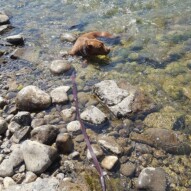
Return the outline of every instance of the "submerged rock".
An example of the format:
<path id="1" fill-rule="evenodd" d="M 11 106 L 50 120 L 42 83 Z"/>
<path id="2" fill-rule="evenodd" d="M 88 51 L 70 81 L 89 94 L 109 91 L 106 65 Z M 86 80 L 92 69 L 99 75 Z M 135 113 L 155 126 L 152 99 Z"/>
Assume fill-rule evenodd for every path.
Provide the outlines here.
<path id="1" fill-rule="evenodd" d="M 5 14 L 1 12 L 0 13 L 0 25 L 5 24 L 7 24 L 9 21 L 9 17 Z"/>
<path id="2" fill-rule="evenodd" d="M 169 153 L 174 154 L 178 154 L 182 155 L 187 154 L 187 155 L 191 153 L 191 144 L 186 136 L 187 135 L 182 134 L 179 132 L 166 129 L 154 128 L 148 128 L 150 129 L 146 129 L 143 134 L 132 133 L 131 135 L 131 139 L 134 141 L 150 145 L 160 149 L 162 149 Z"/>
<path id="3" fill-rule="evenodd" d="M 126 117 L 132 115 L 130 114 L 138 113 L 142 113 L 150 111 L 155 107 L 154 102 L 153 104 L 150 98 L 149 98 L 136 88 L 122 81 L 119 87 L 116 82 L 112 80 L 106 80 L 94 85 L 93 89 L 93 93 L 97 96 L 100 101 L 107 106 L 110 111 L 118 118 Z"/>
<path id="4" fill-rule="evenodd" d="M 118 157 L 116 156 L 106 156 L 102 161 L 101 163 L 102 167 L 108 170 L 112 170 L 118 161 Z"/>
<path id="5" fill-rule="evenodd" d="M 31 85 L 24 88 L 20 91 L 18 93 L 16 99 L 16 105 L 18 109 L 29 111 L 38 110 L 44 109 L 50 106 L 51 103 L 51 99 L 49 95 L 37 87 Z"/>
<path id="6" fill-rule="evenodd" d="M 16 35 L 6 37 L 6 41 L 12 44 L 17 45 L 24 44 L 24 39 L 22 35 L 20 34 Z"/>
<path id="7" fill-rule="evenodd" d="M 63 35 L 62 33 L 60 37 L 61 41 L 73 42 L 76 41 L 77 38 L 76 35 L 69 33 L 63 33 Z"/>
<path id="8" fill-rule="evenodd" d="M 69 64 L 67 60 L 56 60 L 52 61 L 52 62 L 50 66 L 50 70 L 53 74 L 57 74 L 58 75 L 66 72 L 70 70 L 71 69 L 71 65 Z"/>
<path id="9" fill-rule="evenodd" d="M 166 191 L 167 185 L 166 175 L 165 171 L 161 168 L 146 167 L 148 168 L 143 169 L 140 174 L 138 178 L 138 181 L 137 186 L 138 190 L 142 190 L 142 189 L 146 190 L 155 191 Z"/>

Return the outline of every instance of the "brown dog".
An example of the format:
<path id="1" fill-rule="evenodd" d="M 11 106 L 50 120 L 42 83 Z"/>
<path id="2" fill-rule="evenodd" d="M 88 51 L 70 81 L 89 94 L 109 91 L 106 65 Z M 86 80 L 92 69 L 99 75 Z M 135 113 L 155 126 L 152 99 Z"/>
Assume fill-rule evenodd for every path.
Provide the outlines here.
<path id="1" fill-rule="evenodd" d="M 107 55 L 110 51 L 110 49 L 109 48 L 105 46 L 103 42 L 96 39 L 98 37 L 106 37 L 111 38 L 112 36 L 112 35 L 106 32 L 90 32 L 82 35 L 77 39 L 74 45 L 69 53 L 71 55 L 77 55 L 85 57 L 100 55 Z"/>

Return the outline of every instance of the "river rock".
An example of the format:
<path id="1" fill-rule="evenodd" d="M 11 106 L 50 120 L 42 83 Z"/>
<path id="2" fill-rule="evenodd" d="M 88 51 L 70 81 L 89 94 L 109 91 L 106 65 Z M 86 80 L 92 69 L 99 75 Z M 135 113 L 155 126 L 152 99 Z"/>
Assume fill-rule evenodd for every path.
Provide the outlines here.
<path id="1" fill-rule="evenodd" d="M 35 141 L 25 140 L 27 141 L 24 141 L 21 147 L 23 155 L 27 170 L 39 174 L 45 171 L 52 163 L 57 157 L 57 150 L 54 148 L 50 146 L 45 145 Z"/>
<path id="2" fill-rule="evenodd" d="M 9 29 L 9 25 L 0 25 L 0 35 L 1 35 Z"/>
<path id="3" fill-rule="evenodd" d="M 120 154 L 122 153 L 122 149 L 118 143 L 117 143 L 115 138 L 110 136 L 102 136 L 98 138 L 98 142 L 101 146 L 110 151 L 114 153 L 115 154 Z"/>
<path id="4" fill-rule="evenodd" d="M 50 66 L 50 71 L 54 74 L 58 75 L 66 72 L 70 70 L 71 69 L 71 65 L 69 64 L 67 60 L 56 60 L 52 61 L 52 62 Z"/>
<path id="5" fill-rule="evenodd" d="M 9 21 L 9 17 L 5 14 L 1 12 L 0 13 L 0 25 L 5 24 L 7 24 Z"/>
<path id="6" fill-rule="evenodd" d="M 107 118 L 105 114 L 100 110 L 96 107 L 94 106 L 90 106 L 88 107 L 82 112 L 80 116 L 82 120 L 83 120 L 92 124 L 99 125 L 107 121 Z"/>
<path id="7" fill-rule="evenodd" d="M 72 152 L 74 148 L 74 143 L 73 145 L 72 137 L 67 133 L 60 133 L 57 137 L 56 141 L 56 145 L 59 151 L 64 154 L 67 154 Z"/>
<path id="8" fill-rule="evenodd" d="M 37 141 L 44 144 L 50 145 L 54 143 L 59 132 L 59 130 L 56 126 L 50 125 L 43 125 L 38 127 L 37 127 L 32 130 L 31 133 L 31 140 Z"/>
<path id="9" fill-rule="evenodd" d="M 102 167 L 108 170 L 112 170 L 113 167 L 114 169 L 114 167 L 118 161 L 118 157 L 116 156 L 106 156 L 102 161 L 101 163 Z"/>
<path id="10" fill-rule="evenodd" d="M 20 34 L 16 35 L 6 37 L 6 41 L 14 45 L 19 45 L 24 44 L 24 39 L 22 35 Z"/>
<path id="11" fill-rule="evenodd" d="M 120 118 L 130 116 L 135 113 L 139 113 L 141 116 L 141 114 L 146 112 L 151 111 L 155 108 L 155 104 L 153 103 L 151 99 L 142 92 L 136 88 L 125 82 L 121 82 L 119 83 L 119 87 L 116 82 L 112 80 L 106 80 L 99 83 L 95 84 L 93 88 L 93 92 L 102 103 L 106 105 L 111 112 L 117 117 Z"/>
<path id="12" fill-rule="evenodd" d="M 73 42 L 76 41 L 77 38 L 76 35 L 69 33 L 63 33 L 63 35 L 62 33 L 60 37 L 61 41 Z"/>
<path id="13" fill-rule="evenodd" d="M 91 146 L 92 146 L 93 151 L 98 159 L 102 157 L 104 153 L 103 152 L 103 151 L 100 146 L 96 144 L 92 144 Z M 87 157 L 89 161 L 90 159 L 91 161 L 92 157 L 90 153 L 89 149 L 87 149 Z"/>
<path id="14" fill-rule="evenodd" d="M 0 165 L 0 177 L 12 176 L 14 172 L 14 168 L 23 162 L 23 157 L 20 147 L 18 147 L 14 149 L 8 158 L 4 159 L 2 163 Z"/>
<path id="15" fill-rule="evenodd" d="M 31 126 L 34 128 L 41 126 L 45 124 L 45 120 L 42 118 L 34 118 L 31 123 Z"/>
<path id="16" fill-rule="evenodd" d="M 8 102 L 8 101 L 2 97 L 0 95 L 0 108 L 2 108 L 9 103 Z"/>
<path id="17" fill-rule="evenodd" d="M 79 121 L 70 121 L 72 122 L 68 123 L 66 129 L 67 127 L 67 131 L 72 133 L 76 135 L 81 133 L 81 125 Z"/>
<path id="18" fill-rule="evenodd" d="M 74 120 L 76 116 L 76 108 L 74 107 L 70 107 L 72 108 L 62 110 L 61 113 L 61 115 L 64 121 L 67 122 Z"/>
<path id="19" fill-rule="evenodd" d="M 4 187 L 5 189 L 13 185 L 16 185 L 16 182 L 10 177 L 5 177 L 3 181 Z"/>
<path id="20" fill-rule="evenodd" d="M 67 92 L 70 88 L 69 86 L 61 86 L 56 88 L 50 92 L 50 95 L 52 99 L 52 103 L 66 103 L 68 101 L 68 97 Z"/>
<path id="21" fill-rule="evenodd" d="M 13 121 L 17 123 L 22 126 L 30 126 L 31 124 L 31 119 L 32 121 L 30 113 L 25 111 L 20 111 L 22 112 L 19 112 L 13 117 L 11 121 Z"/>
<path id="22" fill-rule="evenodd" d="M 142 190 L 142 189 L 146 190 L 155 191 L 166 191 L 167 185 L 166 175 L 165 171 L 161 168 L 146 167 L 148 168 L 143 169 L 140 174 L 138 178 L 138 181 L 137 186 L 138 190 Z"/>
<path id="23" fill-rule="evenodd" d="M 5 133 L 8 128 L 8 125 L 5 119 L 1 117 L 0 118 L 0 135 Z"/>
<path id="24" fill-rule="evenodd" d="M 22 48 L 18 48 L 14 50 L 11 54 L 11 58 L 14 59 L 18 59 L 18 58 L 29 61 L 29 62 L 36 63 L 39 61 L 39 57 L 40 51 L 38 48 L 34 47 L 24 47 Z"/>
<path id="25" fill-rule="evenodd" d="M 182 155 L 187 154 L 187 155 L 191 153 L 191 144 L 186 136 L 180 132 L 166 129 L 154 128 L 149 128 L 144 131 L 143 134 L 132 133 L 130 138 L 134 141 L 141 143 L 147 144 L 151 146 L 155 147 L 159 149 L 162 149 L 169 153 L 174 154 L 178 154 Z"/>
<path id="26" fill-rule="evenodd" d="M 185 121 L 184 117 L 181 113 L 176 111 L 174 108 L 167 106 L 164 108 L 159 112 L 152 113 L 147 116 L 144 120 L 144 124 L 149 127 L 152 128 L 164 128 L 174 130 L 181 130 L 185 128 Z"/>
<path id="27" fill-rule="evenodd" d="M 21 130 L 21 125 L 20 125 L 14 121 L 13 121 L 9 123 L 8 126 L 8 130 L 12 133 L 13 133 L 19 130 L 20 128 Z"/>
<path id="28" fill-rule="evenodd" d="M 120 172 L 125 176 L 128 177 L 132 177 L 135 173 L 136 169 L 136 165 L 132 163 L 129 162 L 129 163 L 122 164 L 120 168 Z"/>
<path id="29" fill-rule="evenodd" d="M 38 191 L 55 191 L 59 184 L 59 180 L 53 177 L 49 178 L 40 179 L 42 178 L 40 178 L 34 182 L 28 183 L 17 185 L 11 186 L 4 190 L 5 191 L 17 191 L 15 190 L 24 191 L 35 191 L 33 190 Z"/>
<path id="30" fill-rule="evenodd" d="M 32 85 L 31 85 L 29 86 L 28 86 L 19 91 L 16 98 L 16 102 L 17 108 L 22 110 L 29 111 L 45 109 L 50 106 L 51 102 L 51 99 L 49 95 L 37 87 Z"/>

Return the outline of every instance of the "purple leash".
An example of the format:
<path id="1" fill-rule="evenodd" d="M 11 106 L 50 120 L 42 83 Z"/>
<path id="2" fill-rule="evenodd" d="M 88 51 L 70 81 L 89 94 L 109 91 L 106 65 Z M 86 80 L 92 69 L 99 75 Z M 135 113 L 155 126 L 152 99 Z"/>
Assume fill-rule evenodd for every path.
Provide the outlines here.
<path id="1" fill-rule="evenodd" d="M 89 151 L 93 160 L 95 167 L 98 172 L 100 177 L 100 181 L 102 186 L 102 190 L 105 191 L 106 191 L 105 179 L 104 178 L 103 171 L 101 167 L 93 150 L 90 143 L 88 136 L 86 132 L 86 129 L 84 125 L 82 119 L 81 121 L 80 114 L 78 104 L 77 89 L 77 85 L 75 79 L 76 77 L 75 72 L 73 72 L 71 77 L 72 81 L 73 89 L 73 94 L 76 110 L 76 117 L 80 124 L 82 133 L 83 133 L 86 144 Z"/>

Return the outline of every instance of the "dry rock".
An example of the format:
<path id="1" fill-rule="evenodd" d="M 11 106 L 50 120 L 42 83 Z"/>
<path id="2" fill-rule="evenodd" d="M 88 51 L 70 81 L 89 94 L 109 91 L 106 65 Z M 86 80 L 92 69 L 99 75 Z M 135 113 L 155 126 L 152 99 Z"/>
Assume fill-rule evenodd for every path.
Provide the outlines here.
<path id="1" fill-rule="evenodd" d="M 108 170 L 112 170 L 113 167 L 114 169 L 114 167 L 118 161 L 118 157 L 116 156 L 106 156 L 102 161 L 101 163 L 102 167 Z"/>

